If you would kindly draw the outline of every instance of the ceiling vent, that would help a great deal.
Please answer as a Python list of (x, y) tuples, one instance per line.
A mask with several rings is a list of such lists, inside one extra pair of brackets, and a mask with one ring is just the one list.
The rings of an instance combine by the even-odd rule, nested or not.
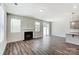
[(18, 5), (18, 3), (14, 3), (14, 5)]

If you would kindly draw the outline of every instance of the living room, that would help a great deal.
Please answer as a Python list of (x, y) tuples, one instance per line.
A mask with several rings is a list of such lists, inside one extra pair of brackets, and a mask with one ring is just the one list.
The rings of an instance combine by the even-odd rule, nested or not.
[(1, 28), (0, 33), (0, 55), (74, 55), (79, 54), (78, 50), (79, 48), (79, 44), (78, 40), (79, 36), (79, 15), (78, 10), (79, 12), (79, 6), (78, 8), (79, 4), (77, 3), (1, 3), (0, 6), (0, 16), (1, 14), (0, 19), (1, 19), (0, 22), (1, 26), (0, 24), (0, 30)]

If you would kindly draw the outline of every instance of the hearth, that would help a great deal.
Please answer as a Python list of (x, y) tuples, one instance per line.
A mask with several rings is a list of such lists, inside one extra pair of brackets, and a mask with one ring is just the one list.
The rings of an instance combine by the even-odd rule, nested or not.
[(28, 40), (33, 39), (33, 32), (24, 32), (24, 40)]

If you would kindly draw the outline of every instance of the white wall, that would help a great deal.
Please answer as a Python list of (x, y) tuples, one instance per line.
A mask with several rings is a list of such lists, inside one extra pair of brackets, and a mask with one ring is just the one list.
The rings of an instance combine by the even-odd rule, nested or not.
[(0, 27), (0, 55), (2, 55), (5, 49), (7, 43), (6, 38), (6, 10), (4, 4), (0, 4), (0, 6), (1, 8), (2, 6), (2, 10), (0, 7), (0, 17), (1, 26), (2, 25), (4, 26)]
[[(33, 31), (33, 38), (43, 37), (43, 22), (46, 22), (38, 19), (36, 19), (32, 17), (20, 16), (16, 15), (8, 14), (8, 42), (12, 42), (17, 41), (24, 40), (24, 32), (29, 31)], [(11, 29), (10, 26), (11, 26), (10, 22), (12, 17), (15, 18), (22, 20), (21, 21), (21, 32), (17, 33), (11, 33)], [(35, 21), (39, 21), (40, 23), (40, 32), (36, 32), (34, 31), (35, 29)], [(49, 23), (49, 22), (48, 21), (48, 23)]]
[(53, 20), (52, 24), (51, 28), (52, 26), (52, 35), (63, 37), (66, 37), (66, 33), (71, 32), (79, 32), (79, 29), (71, 29), (70, 26), (70, 21), (74, 21), (79, 20), (79, 15), (73, 15), (71, 19), (71, 17), (64, 17), (60, 18), (52, 19)]
[(59, 18), (53, 19), (52, 26), (52, 35), (63, 37), (66, 37), (66, 33), (70, 31), (70, 27), (69, 23), (70, 19), (69, 21), (70, 18), (62, 17), (63, 18)]
[(22, 17), (18, 17), (10, 15), (7, 15), (7, 34), (8, 32), (7, 37), (7, 41), (10, 42), (21, 40), (22, 36), (21, 33), (23, 32), (21, 32), (15, 33), (17, 32), (12, 33), (11, 30), (11, 18), (22, 19)]

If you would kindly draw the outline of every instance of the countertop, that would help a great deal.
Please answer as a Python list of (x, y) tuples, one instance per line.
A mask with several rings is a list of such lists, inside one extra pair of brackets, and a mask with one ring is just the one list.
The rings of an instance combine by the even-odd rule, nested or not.
[(74, 35), (79, 36), (79, 32), (71, 32), (69, 33), (65, 33), (69, 35)]

